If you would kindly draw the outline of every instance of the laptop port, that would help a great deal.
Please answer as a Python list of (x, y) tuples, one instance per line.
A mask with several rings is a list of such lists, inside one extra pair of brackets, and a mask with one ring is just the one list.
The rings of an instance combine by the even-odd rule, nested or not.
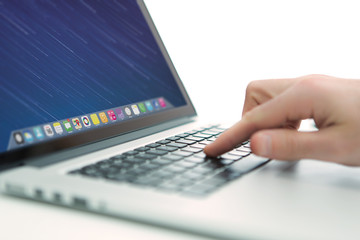
[(73, 207), (82, 209), (86, 209), (88, 208), (87, 203), (87, 201), (83, 198), (77, 197), (73, 197), (73, 199), (72, 203)]
[(43, 199), (43, 191), (39, 189), (35, 189), (35, 198), (39, 199)]
[(7, 193), (15, 195), (24, 196), (25, 194), (25, 188), (22, 186), (11, 184), (7, 184), (6, 183), (5, 188), (7, 192)]
[(62, 195), (59, 193), (54, 193), (53, 196), (53, 200), (54, 202), (59, 204), (62, 203)]

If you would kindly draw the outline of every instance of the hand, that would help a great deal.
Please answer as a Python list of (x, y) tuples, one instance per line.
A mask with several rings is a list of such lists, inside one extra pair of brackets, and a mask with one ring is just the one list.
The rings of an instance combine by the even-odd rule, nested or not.
[[(208, 156), (217, 156), (232, 149), (240, 143), (250, 138), (252, 151), (257, 155), (280, 160), (294, 160), (303, 158), (324, 160), (349, 165), (360, 166), (360, 80), (342, 79), (321, 75), (311, 75), (292, 79), (263, 80), (251, 82), (247, 88), (242, 120), (219, 136), (217, 140), (203, 149)], [(319, 131), (309, 132), (297, 132), (301, 120), (309, 118), (314, 119)]]

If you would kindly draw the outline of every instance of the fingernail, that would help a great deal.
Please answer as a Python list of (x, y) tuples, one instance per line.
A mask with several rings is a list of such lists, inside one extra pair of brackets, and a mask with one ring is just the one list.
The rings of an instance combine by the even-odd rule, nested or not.
[(272, 140), (270, 135), (265, 134), (260, 137), (260, 142), (258, 150), (259, 151), (258, 154), (264, 157), (269, 157), (271, 155), (272, 145)]

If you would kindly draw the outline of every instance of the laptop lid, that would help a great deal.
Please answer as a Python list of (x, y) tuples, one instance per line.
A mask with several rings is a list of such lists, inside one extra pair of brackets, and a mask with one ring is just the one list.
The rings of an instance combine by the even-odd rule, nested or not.
[(27, 159), (82, 146), (176, 119), (195, 116), (196, 112), (178, 76), (143, 2), (134, 0), (104, 1), (40, 1), (8, 0), (1, 3), (0, 22), (1, 36), (0, 64), (1, 68), (0, 85), (0, 165), (20, 162)]

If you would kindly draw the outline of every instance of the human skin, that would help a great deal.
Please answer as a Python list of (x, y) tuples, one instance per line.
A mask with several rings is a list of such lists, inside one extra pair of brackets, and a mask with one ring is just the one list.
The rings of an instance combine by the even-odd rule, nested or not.
[[(257, 155), (279, 160), (318, 159), (353, 166), (360, 166), (360, 80), (339, 78), (323, 75), (310, 75), (297, 78), (261, 80), (251, 82), (247, 87), (242, 119), (218, 137), (216, 141), (206, 147), (203, 151), (209, 156), (215, 157), (231, 150), (243, 141), (250, 139), (252, 152)], [(308, 132), (297, 131), (301, 121), (309, 118), (315, 121), (318, 131)]]

